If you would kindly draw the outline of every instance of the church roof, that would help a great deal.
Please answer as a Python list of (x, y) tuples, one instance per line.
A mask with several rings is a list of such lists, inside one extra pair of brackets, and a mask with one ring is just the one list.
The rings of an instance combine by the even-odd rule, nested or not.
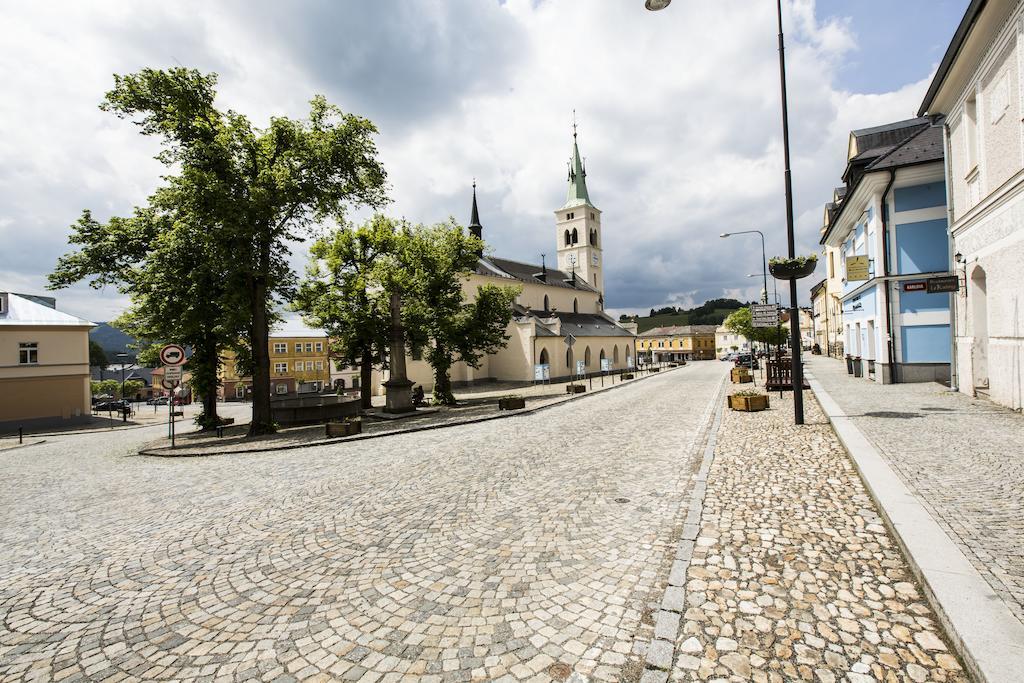
[[(545, 312), (533, 310), (532, 314), (540, 320), (556, 318), (561, 322), (561, 337), (570, 334), (576, 337), (633, 337), (632, 333), (619, 325), (606, 315), (598, 313), (579, 313), (556, 311)], [(549, 336), (539, 334), (537, 336)]]
[(570, 162), (569, 175), (568, 179), (569, 183), (566, 202), (562, 208), (569, 208), (584, 205), (588, 205), (593, 206), (589, 196), (586, 184), (586, 171), (580, 156), (575, 132), (574, 130), (573, 156)]
[(547, 268), (543, 280), (540, 276), (545, 270), (539, 265), (528, 264), (497, 257), (483, 256), (477, 262), (476, 274), (507, 278), (526, 283), (552, 286), (597, 293), (595, 289), (578, 276), (574, 276), (575, 286), (569, 282), (570, 274), (555, 269)]

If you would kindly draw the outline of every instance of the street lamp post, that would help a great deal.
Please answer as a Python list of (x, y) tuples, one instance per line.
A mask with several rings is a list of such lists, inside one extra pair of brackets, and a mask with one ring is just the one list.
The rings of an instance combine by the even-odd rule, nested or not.
[(121, 373), (122, 379), (120, 396), (121, 394), (122, 416), (122, 420), (126, 423), (127, 417), (127, 412), (125, 409), (125, 369), (128, 364), (126, 360), (129, 356), (129, 354), (123, 352), (119, 352), (115, 356), (121, 359), (120, 365), (121, 367)]
[[(788, 113), (784, 38), (782, 20), (782, 0), (776, 0), (777, 10), (778, 37), (783, 135), (785, 188), (788, 255), (790, 259), (796, 258), (795, 243), (788, 118)], [(793, 385), (794, 407), (794, 420), (797, 425), (804, 425), (803, 394), (803, 380), (797, 292), (797, 279), (790, 279), (790, 303), (792, 362), (791, 374)], [(648, 10), (655, 11), (666, 9), (672, 0), (645, 0), (645, 5)]]

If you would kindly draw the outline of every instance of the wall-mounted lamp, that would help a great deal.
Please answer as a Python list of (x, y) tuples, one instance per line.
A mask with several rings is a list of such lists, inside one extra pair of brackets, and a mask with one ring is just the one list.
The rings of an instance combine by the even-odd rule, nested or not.
[(955, 261), (958, 263), (962, 263), (964, 262), (964, 258), (962, 254), (963, 253), (957, 252), (954, 257)]

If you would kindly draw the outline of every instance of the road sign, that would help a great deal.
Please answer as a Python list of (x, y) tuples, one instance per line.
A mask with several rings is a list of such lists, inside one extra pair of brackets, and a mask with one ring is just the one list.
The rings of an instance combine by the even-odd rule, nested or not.
[(865, 281), (870, 279), (870, 274), (869, 257), (865, 255), (860, 256), (855, 256), (847, 257), (846, 262), (846, 276), (847, 281)]
[(946, 293), (959, 291), (959, 277), (955, 275), (951, 276), (944, 276), (929, 278), (927, 281), (927, 292), (932, 293)]
[(164, 369), (164, 380), (173, 381), (180, 383), (182, 379), (182, 368), (179, 364), (174, 366), (166, 366)]
[(564, 339), (564, 343), (570, 348), (572, 348), (576, 341), (576, 338), (572, 334), (568, 334)]
[(779, 311), (777, 305), (773, 304), (754, 304), (751, 306), (752, 312), (752, 326), (756, 328), (765, 328), (776, 327), (779, 323)]
[(182, 346), (175, 344), (168, 344), (161, 348), (159, 355), (160, 362), (167, 366), (180, 366), (186, 362), (185, 350)]
[(166, 379), (161, 380), (161, 386), (166, 389), (171, 390), (175, 389), (179, 384), (179, 380), (171, 380), (164, 378)]

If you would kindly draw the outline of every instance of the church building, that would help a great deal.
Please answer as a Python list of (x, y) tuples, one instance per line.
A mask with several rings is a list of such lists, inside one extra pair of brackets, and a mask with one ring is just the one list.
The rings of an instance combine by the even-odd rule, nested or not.
[[(573, 154), (570, 162), (566, 203), (554, 212), (558, 269), (489, 255), (479, 257), (475, 271), (463, 285), (467, 297), (473, 297), (479, 286), (488, 284), (521, 288), (507, 332), (509, 339), (505, 348), (481, 359), (479, 369), (458, 362), (451, 370), (451, 381), (457, 386), (486, 381), (528, 382), (544, 378), (556, 381), (580, 374), (598, 373), (603, 370), (622, 370), (634, 366), (636, 325), (618, 323), (604, 312), (604, 258), (602, 247), (601, 211), (594, 206), (588, 194), (585, 169), (574, 134)], [(424, 360), (408, 359), (408, 378), (429, 392), (433, 385), (433, 370)], [(474, 183), (469, 231), (485, 240), (484, 228), (481, 222)], [(574, 341), (570, 346), (565, 341), (570, 335)]]

